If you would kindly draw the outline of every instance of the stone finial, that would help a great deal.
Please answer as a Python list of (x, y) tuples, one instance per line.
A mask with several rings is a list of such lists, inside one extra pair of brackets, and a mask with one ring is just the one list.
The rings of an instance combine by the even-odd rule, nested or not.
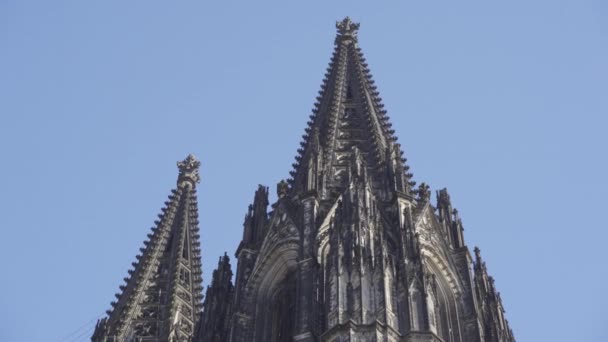
[(419, 187), (417, 191), (418, 197), (418, 201), (422, 203), (428, 202), (430, 199), (431, 194), (430, 191), (430, 187), (424, 182), (419, 185)]
[(280, 199), (286, 196), (288, 192), (289, 188), (288, 184), (285, 180), (281, 180), (277, 185), (277, 195), (279, 199)]
[(347, 16), (341, 21), (336, 22), (336, 26), (338, 33), (337, 37), (336, 42), (350, 40), (357, 41), (357, 35), (360, 24), (354, 22)]
[(453, 217), (454, 221), (459, 221), (459, 219), (460, 221), (459, 212), (455, 207), (452, 212)]
[(481, 259), (480, 249), (476, 246), (474, 247), (474, 251), (476, 258), (476, 260), (479, 262)]
[(194, 155), (190, 154), (182, 161), (177, 163), (179, 171), (178, 183), (181, 183), (183, 181), (189, 181), (194, 184), (200, 182), (199, 169), (201, 163)]
[(439, 207), (441, 205), (447, 207), (451, 207), (451, 201), (450, 196), (447, 190), (447, 188), (444, 188), (436, 192), (437, 196), (437, 201)]
[(313, 129), (312, 140), (312, 147), (313, 151), (317, 151), (320, 150), (321, 146), (320, 139), (320, 132), (318, 127), (316, 127)]

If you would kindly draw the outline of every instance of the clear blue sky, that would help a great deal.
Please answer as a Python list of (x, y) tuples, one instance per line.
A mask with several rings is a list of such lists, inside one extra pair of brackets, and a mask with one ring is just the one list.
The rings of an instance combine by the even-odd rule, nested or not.
[(430, 184), (433, 190), (447, 186), (463, 218), (468, 246), (479, 245), (502, 295), (509, 320), (519, 341), (608, 341), (608, 268), (607, 264), (608, 148), (608, 4), (604, 1), (396, 1), (391, 5), (368, 1), (241, 1), (27, 1), (5, 0), (0, 2), (0, 237), (0, 341), (85, 341), (90, 335), (92, 320), (104, 314), (177, 177), (175, 162), (194, 152), (202, 161), (202, 182), (199, 189), (205, 284), (223, 251), (233, 255), (241, 234), (243, 216), (259, 182), (270, 186), (287, 177), (333, 47), (335, 21), (347, 15), (361, 22), (360, 42), (416, 179)]

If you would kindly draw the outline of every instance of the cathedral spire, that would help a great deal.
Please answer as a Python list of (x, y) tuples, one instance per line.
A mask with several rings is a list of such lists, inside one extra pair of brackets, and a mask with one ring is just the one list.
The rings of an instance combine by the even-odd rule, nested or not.
[(98, 322), (92, 340), (96, 342), (116, 342), (128, 340), (163, 341), (178, 341), (191, 338), (198, 313), (201, 309), (202, 285), (196, 185), (200, 180), (199, 171), (200, 163), (193, 155), (189, 155), (186, 159), (178, 163), (179, 174), (176, 187), (172, 192), (152, 230), (132, 265), (124, 285), (120, 286), (121, 291), (116, 295), (117, 301), (112, 302), (112, 309), (107, 311), (108, 317)]
[(336, 341), (394, 341), (515, 342), (505, 317), (501, 298), (477, 247), (473, 258), (464, 241), (462, 223), (446, 189), (438, 191), (436, 208), (431, 205), (430, 187), (424, 183), (413, 189), (414, 183), (358, 44), (359, 25), (347, 17), (337, 23), (333, 55), (297, 156), (291, 179), (277, 183), (277, 200), (269, 209), (269, 188), (259, 184), (244, 219), (242, 239), (236, 251), (237, 261), (234, 284), (228, 254), (220, 257), (201, 308), (200, 254), (195, 190), (199, 179), (199, 163), (192, 155), (178, 163), (179, 174), (175, 188), (139, 255), (106, 319), (98, 321), (92, 342), (242, 342), (294, 341), (303, 342)]
[[(321, 193), (326, 197), (330, 197), (344, 187), (348, 177), (349, 162), (353, 147), (357, 147), (364, 159), (375, 187), (384, 190), (395, 190), (408, 194), (411, 175), (407, 173), (407, 168), (387, 115), (363, 54), (358, 45), (358, 34), (359, 24), (347, 17), (336, 23), (337, 32), (333, 54), (305, 133), (298, 154), (290, 182), (292, 189), (296, 192), (307, 188), (310, 184), (309, 165), (310, 155), (322, 150), (322, 163), (316, 167), (316, 178), (323, 177)], [(391, 182), (400, 184), (380, 184), (380, 180), (389, 168), (398, 174), (393, 176)]]

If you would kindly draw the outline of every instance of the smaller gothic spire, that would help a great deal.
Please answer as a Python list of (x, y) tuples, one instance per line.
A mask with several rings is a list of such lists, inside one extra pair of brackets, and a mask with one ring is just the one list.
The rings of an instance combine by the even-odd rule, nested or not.
[(422, 204), (423, 203), (429, 202), (430, 200), (431, 195), (430, 188), (426, 183), (422, 182), (419, 186), (419, 187), (417, 191), (418, 198), (417, 196), (417, 201)]
[(115, 340), (119, 341), (144, 338), (150, 341), (167, 341), (173, 336), (181, 340), (191, 338), (196, 315), (202, 304), (202, 287), (197, 198), (195, 185), (199, 180), (198, 168), (201, 164), (190, 154), (185, 160), (177, 163), (179, 174), (177, 181), (177, 187), (173, 189), (159, 215), (152, 230), (132, 265), (124, 284), (120, 286), (120, 293), (116, 295), (117, 300), (111, 303), (112, 309), (107, 312), (108, 317), (97, 324), (92, 340), (96, 342)]

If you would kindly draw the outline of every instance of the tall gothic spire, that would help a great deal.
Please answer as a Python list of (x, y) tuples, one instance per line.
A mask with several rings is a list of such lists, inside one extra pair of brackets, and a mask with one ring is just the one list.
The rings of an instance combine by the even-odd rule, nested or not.
[(200, 181), (199, 170), (200, 163), (193, 155), (189, 155), (186, 159), (178, 163), (179, 174), (176, 187), (169, 196), (152, 230), (128, 272), (129, 276), (125, 278), (125, 284), (120, 286), (120, 291), (116, 296), (117, 300), (112, 303), (112, 309), (107, 311), (108, 317), (99, 321), (92, 337), (93, 342), (152, 341), (188, 341), (192, 336), (195, 323), (201, 309), (202, 289), (201, 266), (196, 185)]
[[(388, 186), (400, 192), (409, 193), (411, 175), (407, 173), (407, 167), (393, 130), (359, 45), (357, 36), (359, 25), (347, 17), (336, 23), (337, 32), (333, 54), (322, 85), (299, 150), (290, 182), (294, 191), (307, 190), (315, 190), (323, 193), (322, 197), (329, 197), (345, 185), (352, 148), (357, 147), (361, 152), (371, 173), (375, 187)], [(391, 184), (381, 184), (380, 179), (387, 173), (391, 174)], [(310, 176), (314, 171), (315, 177)]]

